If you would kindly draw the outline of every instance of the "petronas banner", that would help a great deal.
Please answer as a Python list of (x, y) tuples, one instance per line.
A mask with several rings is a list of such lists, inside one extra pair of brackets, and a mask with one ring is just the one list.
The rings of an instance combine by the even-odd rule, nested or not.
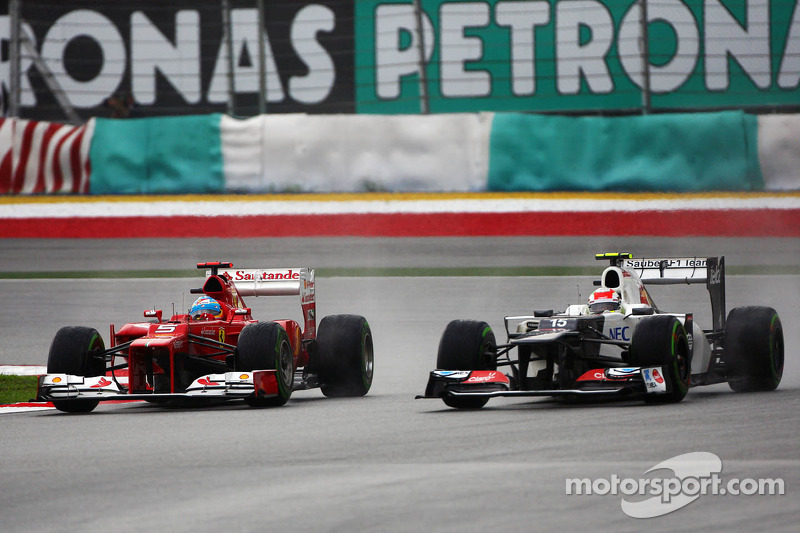
[[(252, 116), (265, 111), (270, 114), (420, 113), (426, 100), (431, 113), (484, 111), (606, 113), (652, 110), (711, 111), (735, 108), (755, 111), (800, 109), (800, 14), (797, 0), (278, 0), (265, 2), (260, 36), (257, 4), (252, 0), (132, 0), (127, 2), (20, 0), (19, 26), (26, 39), (19, 56), (19, 117), (24, 119), (63, 121), (66, 115), (56, 95), (64, 96), (81, 120), (97, 117), (143, 117), (213, 113)], [(11, 85), (11, 18), (6, 4), (0, 6), (0, 109), (6, 109)], [(230, 23), (230, 40), (224, 30), (226, 17)]]
[[(656, 110), (800, 105), (800, 11), (795, 0), (650, 0), (644, 1), (647, 25), (642, 25), (642, 2), (630, 0), (545, 0), (526, 1), (486, 0), (466, 1), (420, 0), (423, 13), (417, 18), (411, 1), (363, 0), (356, 3), (356, 76), (358, 111), (372, 113), (414, 113), (420, 110), (419, 60), (424, 56), (427, 93), (431, 112), (455, 112), (485, 110), (558, 111), (635, 110), (647, 104)], [(421, 47), (417, 35), (418, 20), (423, 30)], [(645, 27), (648, 47), (642, 46)]]

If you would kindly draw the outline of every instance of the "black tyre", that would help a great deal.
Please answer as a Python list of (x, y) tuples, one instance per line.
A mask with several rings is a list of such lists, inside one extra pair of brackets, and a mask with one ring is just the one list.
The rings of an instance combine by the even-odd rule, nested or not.
[(664, 378), (667, 382), (667, 394), (645, 394), (645, 401), (649, 403), (673, 403), (680, 402), (686, 395), (690, 386), (691, 370), (691, 364), (689, 346), (686, 332), (682, 324), (676, 317), (669, 315), (656, 315), (643, 318), (636, 325), (631, 342), (629, 359), (630, 365), (645, 367), (660, 366), (664, 367), (665, 374)]
[(725, 328), (723, 357), (730, 387), (737, 392), (767, 391), (776, 389), (782, 378), (784, 363), (784, 344), (783, 331), (780, 319), (776, 311), (769, 307), (749, 306), (733, 308), (728, 315)]
[[(52, 342), (48, 356), (47, 373), (61, 373), (88, 377), (105, 375), (106, 367), (103, 355), (105, 348), (103, 340), (95, 328), (75, 326), (68, 326), (60, 328)], [(75, 413), (92, 411), (98, 404), (100, 400), (82, 400), (53, 400), (54, 406), (61, 411)]]
[(270, 398), (250, 397), (245, 399), (248, 405), (255, 407), (281, 406), (285, 404), (292, 394), (294, 383), (294, 359), (291, 345), (285, 329), (275, 322), (260, 322), (246, 325), (240, 332), (236, 351), (235, 362), (236, 369), (240, 371), (267, 370), (277, 370), (278, 395)]
[(318, 373), (322, 393), (328, 397), (349, 397), (364, 396), (369, 390), (373, 381), (374, 363), (373, 341), (370, 327), (366, 319), (358, 315), (342, 314), (326, 316), (320, 322), (317, 333), (317, 350), (313, 367)]
[[(437, 370), (497, 370), (497, 350), (495, 337), (491, 328), (486, 322), (471, 320), (453, 320), (447, 326), (440, 340), (437, 358)], [(444, 396), (443, 400), (445, 404), (451, 407), (465, 409), (477, 409), (483, 407), (487, 402), (488, 398), (456, 398)]]

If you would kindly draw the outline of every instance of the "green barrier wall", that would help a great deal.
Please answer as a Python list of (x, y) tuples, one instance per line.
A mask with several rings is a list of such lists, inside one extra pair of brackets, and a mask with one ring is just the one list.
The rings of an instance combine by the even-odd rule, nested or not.
[(116, 120), (106, 119), (97, 119), (90, 152), (91, 168), (90, 192), (94, 194), (201, 193), (224, 192), (225, 187), (219, 125), (221, 114)]
[(654, 115), (616, 118), (547, 116), (506, 113), (496, 113), (491, 130), (488, 191), (542, 191), (565, 190), (600, 191), (657, 191), (666, 192), (763, 190), (763, 181), (759, 165), (757, 144), (758, 126), (757, 117), (736, 111), (705, 114)]

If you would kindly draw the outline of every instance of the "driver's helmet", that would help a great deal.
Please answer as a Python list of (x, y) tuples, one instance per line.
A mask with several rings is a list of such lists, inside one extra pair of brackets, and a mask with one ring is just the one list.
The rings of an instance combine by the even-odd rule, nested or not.
[(596, 289), (590, 296), (588, 300), (588, 306), (590, 314), (597, 314), (608, 311), (609, 312), (619, 312), (621, 305), (621, 300), (619, 294), (613, 289)]
[(193, 304), (189, 311), (190, 317), (194, 320), (220, 318), (222, 315), (222, 309), (219, 303), (214, 299), (208, 296), (200, 296)]

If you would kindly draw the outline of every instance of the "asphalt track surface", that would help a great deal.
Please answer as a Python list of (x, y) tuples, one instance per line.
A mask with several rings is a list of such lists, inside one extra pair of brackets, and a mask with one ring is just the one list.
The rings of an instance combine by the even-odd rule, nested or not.
[[(326, 399), (317, 391), (297, 392), (284, 408), (258, 410), (232, 403), (213, 408), (163, 409), (144, 404), (102, 405), (89, 415), (66, 415), (52, 410), (3, 415), (0, 436), (0, 531), (255, 531), (553, 531), (796, 530), (800, 512), (800, 367), (798, 363), (800, 275), (729, 275), (728, 307), (763, 303), (778, 309), (786, 333), (786, 369), (781, 387), (773, 393), (735, 394), (724, 385), (695, 389), (678, 405), (650, 406), (637, 402), (568, 406), (545, 400), (496, 399), (479, 411), (455, 411), (434, 400), (415, 400), (434, 364), (439, 335), (451, 318), (487, 319), (502, 340), (502, 317), (545, 307), (560, 307), (587, 297), (593, 277), (334, 277), (317, 279), (318, 314), (355, 313), (368, 317), (375, 339), (376, 365), (374, 386), (366, 398)], [(334, 267), (387, 266), (489, 267), (532, 265), (591, 266), (593, 252), (623, 249), (642, 255), (726, 254), (727, 265), (794, 266), (800, 257), (797, 239), (511, 239), (370, 239), (121, 241), (0, 241), (0, 268), (6, 271), (184, 268), (205, 259), (229, 259), (244, 267), (295, 266)], [(0, 306), (0, 364), (44, 364), (50, 339), (61, 325), (90, 325), (107, 337), (107, 324), (137, 320), (144, 308), (188, 307), (188, 291), (202, 279), (70, 279), (0, 280), (6, 305)], [(686, 507), (659, 518), (636, 520), (621, 512), (622, 495), (566, 495), (566, 479), (653, 478), (644, 472), (662, 461), (696, 450), (715, 454), (723, 461), (722, 480), (778, 478), (785, 482), (784, 496), (704, 495)], [(708, 308), (703, 287), (661, 287), (654, 294), (661, 308), (693, 310), (701, 322)], [(266, 319), (299, 316), (299, 303), (289, 298), (248, 300), (256, 316)]]

